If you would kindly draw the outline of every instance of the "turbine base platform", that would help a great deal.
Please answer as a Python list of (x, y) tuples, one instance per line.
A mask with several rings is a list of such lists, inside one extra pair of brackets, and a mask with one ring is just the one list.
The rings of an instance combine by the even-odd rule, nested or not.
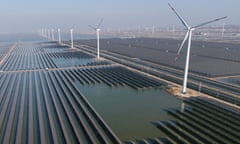
[(187, 92), (186, 93), (182, 93), (182, 87), (180, 86), (171, 86), (167, 88), (167, 92), (169, 92), (171, 94), (180, 98), (186, 98), (195, 97), (200, 95), (200, 92), (192, 90), (193, 89), (187, 89)]

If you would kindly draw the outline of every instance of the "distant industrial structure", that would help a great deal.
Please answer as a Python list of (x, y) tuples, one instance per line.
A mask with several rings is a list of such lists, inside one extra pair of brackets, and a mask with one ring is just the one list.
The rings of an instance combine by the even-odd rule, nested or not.
[[(185, 36), (185, 31), (183, 27), (179, 26), (175, 26), (174, 31), (174, 33), (172, 27), (173, 26), (165, 27), (159, 27), (155, 26), (154, 29), (154, 34), (152, 31), (152, 27), (147, 27), (139, 29), (130, 28), (126, 29), (122, 28), (120, 32), (116, 29), (107, 29), (109, 30), (102, 29), (102, 35), (110, 35), (119, 37), (124, 38), (148, 37), (151, 38), (162, 38), (181, 39)], [(224, 30), (222, 25), (212, 25), (203, 27), (200, 29), (194, 30), (196, 31), (192, 33), (192, 39), (194, 40), (207, 41), (227, 41), (231, 42), (238, 43), (240, 42), (240, 26), (233, 25), (229, 25), (225, 23), (224, 26)]]

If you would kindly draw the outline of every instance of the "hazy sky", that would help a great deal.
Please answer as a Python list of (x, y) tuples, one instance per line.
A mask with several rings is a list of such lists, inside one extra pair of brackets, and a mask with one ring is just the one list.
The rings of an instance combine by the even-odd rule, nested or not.
[(228, 19), (218, 23), (219, 25), (223, 22), (227, 24), (240, 24), (240, 19), (239, 15), (240, 11), (240, 0), (117, 0), (52, 0), (1, 0), (0, 5), (0, 32), (10, 32), (17, 31), (15, 32), (35, 31), (41, 28), (55, 28), (68, 29), (73, 26), (80, 31), (91, 31), (88, 27), (89, 24), (96, 25), (101, 18), (105, 18), (101, 29), (114, 28), (130, 28), (158, 26), (163, 27), (173, 25), (180, 26), (181, 24), (177, 18), (167, 5), (171, 3), (175, 8), (185, 19), (190, 25), (200, 23), (205, 21), (211, 19), (223, 16), (228, 16)]

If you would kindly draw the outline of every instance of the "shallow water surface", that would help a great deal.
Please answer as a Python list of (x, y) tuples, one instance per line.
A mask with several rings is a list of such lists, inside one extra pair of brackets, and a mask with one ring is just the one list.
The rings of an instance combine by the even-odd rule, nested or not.
[(165, 109), (180, 106), (180, 101), (177, 97), (172, 96), (163, 89), (150, 89), (137, 91), (128, 87), (109, 87), (103, 84), (89, 85), (83, 86), (77, 83), (83, 93), (112, 129), (122, 141), (129, 140), (141, 139), (146, 138), (161, 137), (165, 136), (151, 123), (162, 120), (174, 119), (166, 115)]
[(95, 61), (92, 59), (87, 59), (71, 58), (52, 58), (58, 67), (72, 67), (78, 65), (85, 65), (89, 63)]

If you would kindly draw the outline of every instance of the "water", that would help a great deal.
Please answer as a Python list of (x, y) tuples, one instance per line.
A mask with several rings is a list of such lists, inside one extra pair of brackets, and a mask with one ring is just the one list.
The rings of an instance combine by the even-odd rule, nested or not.
[(172, 96), (163, 89), (150, 89), (142, 91), (137, 91), (128, 87), (115, 87), (111, 88), (106, 85), (102, 84), (92, 85), (87, 85), (83, 86), (78, 83), (76, 83), (80, 89), (97, 111), (104, 119), (109, 125), (112, 129), (122, 141), (131, 140), (141, 139), (151, 137), (149, 138), (158, 137), (165, 137), (152, 123), (160, 120), (165, 120), (174, 119), (166, 115), (168, 114), (163, 110), (165, 109), (180, 106), (180, 100), (173, 96)]
[[(176, 107), (180, 106), (181, 101), (175, 97), (170, 95), (163, 89), (150, 89), (142, 91), (137, 91), (129, 87), (125, 87), (121, 86), (117, 87), (110, 87), (104, 84), (88, 85), (83, 86), (78, 82), (75, 83), (79, 88), (96, 110), (103, 118), (111, 128), (122, 141), (133, 140), (138, 139), (158, 137), (165, 137), (161, 131), (153, 125), (153, 121), (154, 122), (161, 120), (167, 120), (171, 119), (164, 110), (169, 108)], [(72, 57), (73, 58), (53, 58), (52, 58), (58, 67), (66, 67), (73, 66), (79, 64), (85, 64), (89, 62), (93, 61), (93, 59), (80, 59)], [(62, 51), (62, 49), (58, 51)]]
[(92, 59), (83, 59), (75, 58), (71, 57), (73, 58), (52, 58), (56, 64), (58, 68), (59, 67), (73, 67), (77, 65), (85, 65), (89, 63), (95, 61)]

